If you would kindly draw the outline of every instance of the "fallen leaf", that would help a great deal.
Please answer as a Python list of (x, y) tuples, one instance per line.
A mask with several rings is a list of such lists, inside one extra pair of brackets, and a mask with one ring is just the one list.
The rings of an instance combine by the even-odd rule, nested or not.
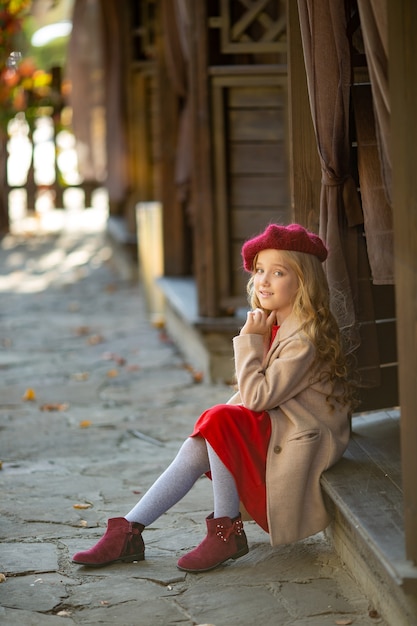
[(117, 364), (122, 366), (126, 364), (126, 359), (123, 357), (117, 354), (110, 352), (105, 352), (102, 356), (103, 361), (104, 360), (111, 360), (116, 362)]
[(152, 321), (152, 326), (157, 329), (161, 329), (165, 328), (165, 319), (162, 317), (155, 317)]
[(76, 509), (88, 509), (92, 507), (92, 504), (88, 503), (75, 503), (77, 504), (73, 504), (73, 508)]
[(139, 371), (141, 370), (141, 366), (136, 364), (134, 364), (126, 366), (126, 371), (132, 372)]
[(56, 613), (58, 614), (55, 615), (60, 616), (67, 617), (71, 616), (72, 612), (68, 610), (62, 610)]
[(102, 605), (108, 605), (109, 603), (109, 601), (103, 600), (101, 600), (100, 603)]
[(81, 373), (76, 373), (72, 375), (72, 379), (80, 382), (83, 381), (85, 381), (89, 379), (89, 373), (87, 372), (79, 372)]
[(6, 581), (6, 576), (2, 573), (0, 573), (0, 583), (2, 583)]
[(91, 420), (81, 420), (79, 424), (80, 428), (87, 428), (91, 426), (92, 422)]
[(192, 374), (193, 380), (195, 383), (200, 383), (203, 381), (204, 375), (203, 373), (198, 371), (194, 371)]
[(25, 392), (22, 398), (25, 401), (34, 401), (36, 398), (36, 394), (33, 388), (28, 388)]
[(116, 369), (112, 369), (107, 371), (107, 377), (112, 378), (114, 378), (118, 376), (119, 375), (119, 371)]
[(171, 344), (172, 342), (172, 341), (168, 334), (166, 333), (164, 329), (161, 329), (159, 333), (159, 339), (161, 342)]
[(347, 618), (345, 619), (339, 619), (335, 621), (335, 624), (338, 626), (348, 626), (352, 624), (353, 622), (351, 619)]
[(91, 332), (91, 328), (88, 326), (80, 326), (75, 329), (75, 333), (79, 336), (83, 336), (87, 335)]
[(87, 344), (90, 345), (96, 345), (104, 342), (104, 339), (102, 335), (98, 334), (94, 335), (93, 335), (87, 339)]
[(50, 411), (48, 412), (57, 411), (65, 411), (69, 408), (69, 404), (61, 403), (51, 403), (47, 404), (44, 404), (40, 406), (40, 410), (43, 411)]

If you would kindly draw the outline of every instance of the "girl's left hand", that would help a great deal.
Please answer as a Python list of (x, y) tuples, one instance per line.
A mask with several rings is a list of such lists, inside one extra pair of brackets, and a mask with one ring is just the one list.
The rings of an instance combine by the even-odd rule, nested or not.
[(276, 322), (276, 312), (272, 311), (268, 313), (259, 308), (247, 313), (247, 318), (245, 324), (240, 331), (240, 335), (249, 334), (257, 334), (265, 336), (265, 335), (269, 336), (272, 327)]

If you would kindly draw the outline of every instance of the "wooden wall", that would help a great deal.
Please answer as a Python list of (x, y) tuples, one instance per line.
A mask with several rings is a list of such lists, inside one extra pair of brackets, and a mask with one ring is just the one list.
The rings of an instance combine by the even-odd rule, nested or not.
[[(211, 250), (213, 275), (210, 303), (200, 300), (200, 314), (225, 315), (232, 313), (237, 307), (246, 306), (245, 286), (247, 277), (243, 272), (240, 252), (243, 241), (259, 232), (270, 222), (287, 222), (291, 219), (288, 184), (287, 111), (286, 20), (284, 2), (266, 1), (248, 9), (243, 3), (208, 2), (204, 9), (195, 10), (193, 25), (199, 35), (193, 41), (196, 47), (192, 56), (196, 61), (193, 66), (197, 92), (206, 94), (206, 101), (195, 105), (196, 123), (193, 145), (200, 168), (195, 171), (195, 184), (199, 188), (198, 178), (209, 175), (210, 197), (203, 210), (210, 214), (209, 224), (194, 235), (201, 245), (197, 247)], [(198, 290), (205, 280), (198, 281), (199, 271), (196, 267)], [(206, 149), (204, 153), (199, 150), (202, 143)], [(198, 121), (204, 119), (204, 129)]]

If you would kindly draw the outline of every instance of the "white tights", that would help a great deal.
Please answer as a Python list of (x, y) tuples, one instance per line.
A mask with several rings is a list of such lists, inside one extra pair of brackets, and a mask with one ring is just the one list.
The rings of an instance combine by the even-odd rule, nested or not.
[(198, 479), (207, 472), (211, 471), (214, 501), (214, 518), (227, 516), (233, 518), (239, 514), (239, 497), (234, 478), (208, 442), (201, 437), (189, 437), (183, 444), (174, 460), (125, 517), (129, 522), (137, 522), (147, 526), (151, 524), (164, 513), (183, 498)]

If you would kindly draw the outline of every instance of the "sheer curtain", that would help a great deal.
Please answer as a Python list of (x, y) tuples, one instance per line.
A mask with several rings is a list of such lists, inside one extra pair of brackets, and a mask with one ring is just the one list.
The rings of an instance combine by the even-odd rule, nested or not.
[(358, 265), (360, 256), (358, 249), (363, 243), (358, 226), (363, 225), (363, 216), (355, 183), (350, 173), (349, 111), (350, 103), (351, 68), (349, 42), (346, 33), (346, 19), (344, 3), (337, 0), (298, 0), (299, 15), (311, 110), (322, 171), (322, 182), (320, 202), (320, 235), (325, 240), (330, 252), (325, 266), (332, 296), (332, 307), (341, 328), (348, 332), (352, 349), (360, 344), (355, 307), (359, 269)]

